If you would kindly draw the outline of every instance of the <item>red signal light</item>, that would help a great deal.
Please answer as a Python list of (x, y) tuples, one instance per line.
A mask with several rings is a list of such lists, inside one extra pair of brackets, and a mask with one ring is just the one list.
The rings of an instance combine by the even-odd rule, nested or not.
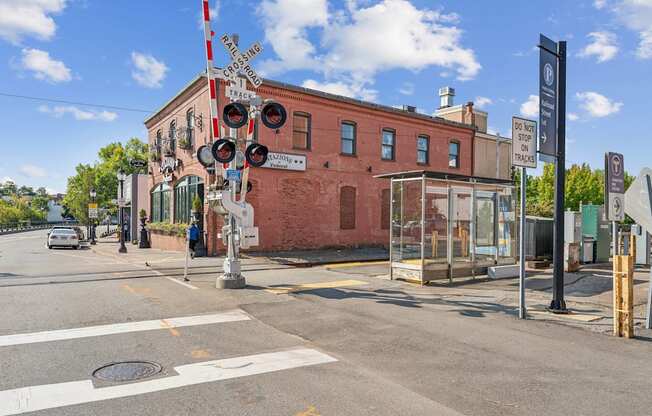
[(267, 160), (268, 155), (269, 151), (267, 147), (261, 144), (256, 143), (252, 143), (246, 148), (245, 153), (245, 157), (248, 164), (255, 167), (259, 167), (265, 164)]
[(280, 104), (272, 101), (265, 104), (261, 111), (261, 120), (265, 126), (269, 128), (274, 130), (278, 129), (284, 125), (287, 119), (287, 113), (284, 107)]
[(211, 152), (216, 161), (223, 163), (229, 163), (235, 158), (236, 154), (236, 149), (235, 144), (233, 141), (226, 139), (220, 139), (212, 144)]
[(242, 103), (233, 102), (225, 106), (223, 112), (223, 118), (224, 122), (228, 127), (233, 128), (238, 128), (242, 127), (247, 124), (248, 118), (248, 113), (246, 108)]

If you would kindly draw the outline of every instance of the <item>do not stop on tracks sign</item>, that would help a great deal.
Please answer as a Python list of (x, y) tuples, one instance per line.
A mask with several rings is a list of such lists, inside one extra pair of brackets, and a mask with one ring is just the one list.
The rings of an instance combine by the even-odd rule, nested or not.
[(512, 165), (528, 168), (536, 168), (537, 164), (536, 155), (536, 140), (537, 122), (517, 117), (513, 117), (512, 122)]

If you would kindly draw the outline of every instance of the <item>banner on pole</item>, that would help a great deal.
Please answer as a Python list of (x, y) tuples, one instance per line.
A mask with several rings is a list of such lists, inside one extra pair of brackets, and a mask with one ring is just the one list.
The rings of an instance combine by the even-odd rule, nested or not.
[(539, 98), (539, 120), (540, 124), (539, 143), (539, 150), (542, 160), (549, 161), (551, 157), (556, 158), (557, 154), (557, 115), (558, 93), (558, 70), (557, 43), (548, 38), (540, 34), (540, 56), (539, 75), (540, 79)]

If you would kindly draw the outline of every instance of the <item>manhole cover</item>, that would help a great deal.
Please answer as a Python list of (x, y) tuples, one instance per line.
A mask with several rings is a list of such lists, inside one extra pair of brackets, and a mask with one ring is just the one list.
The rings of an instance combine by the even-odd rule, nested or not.
[(162, 368), (160, 364), (148, 361), (126, 361), (124, 362), (117, 362), (108, 364), (96, 369), (93, 373), (94, 377), (102, 380), (114, 382), (122, 382), (138, 380), (149, 377), (161, 372)]

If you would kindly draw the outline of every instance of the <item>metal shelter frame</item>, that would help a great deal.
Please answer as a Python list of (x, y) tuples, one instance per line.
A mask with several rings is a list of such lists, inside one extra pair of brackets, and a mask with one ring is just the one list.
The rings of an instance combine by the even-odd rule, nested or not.
[(517, 247), (516, 198), (514, 181), (420, 170), (376, 175), (375, 178), (390, 179), (390, 277), (426, 283), (431, 280), (446, 279), (451, 283), (455, 277), (468, 277), (486, 273), (487, 267), (495, 265), (515, 264), (518, 256)]

